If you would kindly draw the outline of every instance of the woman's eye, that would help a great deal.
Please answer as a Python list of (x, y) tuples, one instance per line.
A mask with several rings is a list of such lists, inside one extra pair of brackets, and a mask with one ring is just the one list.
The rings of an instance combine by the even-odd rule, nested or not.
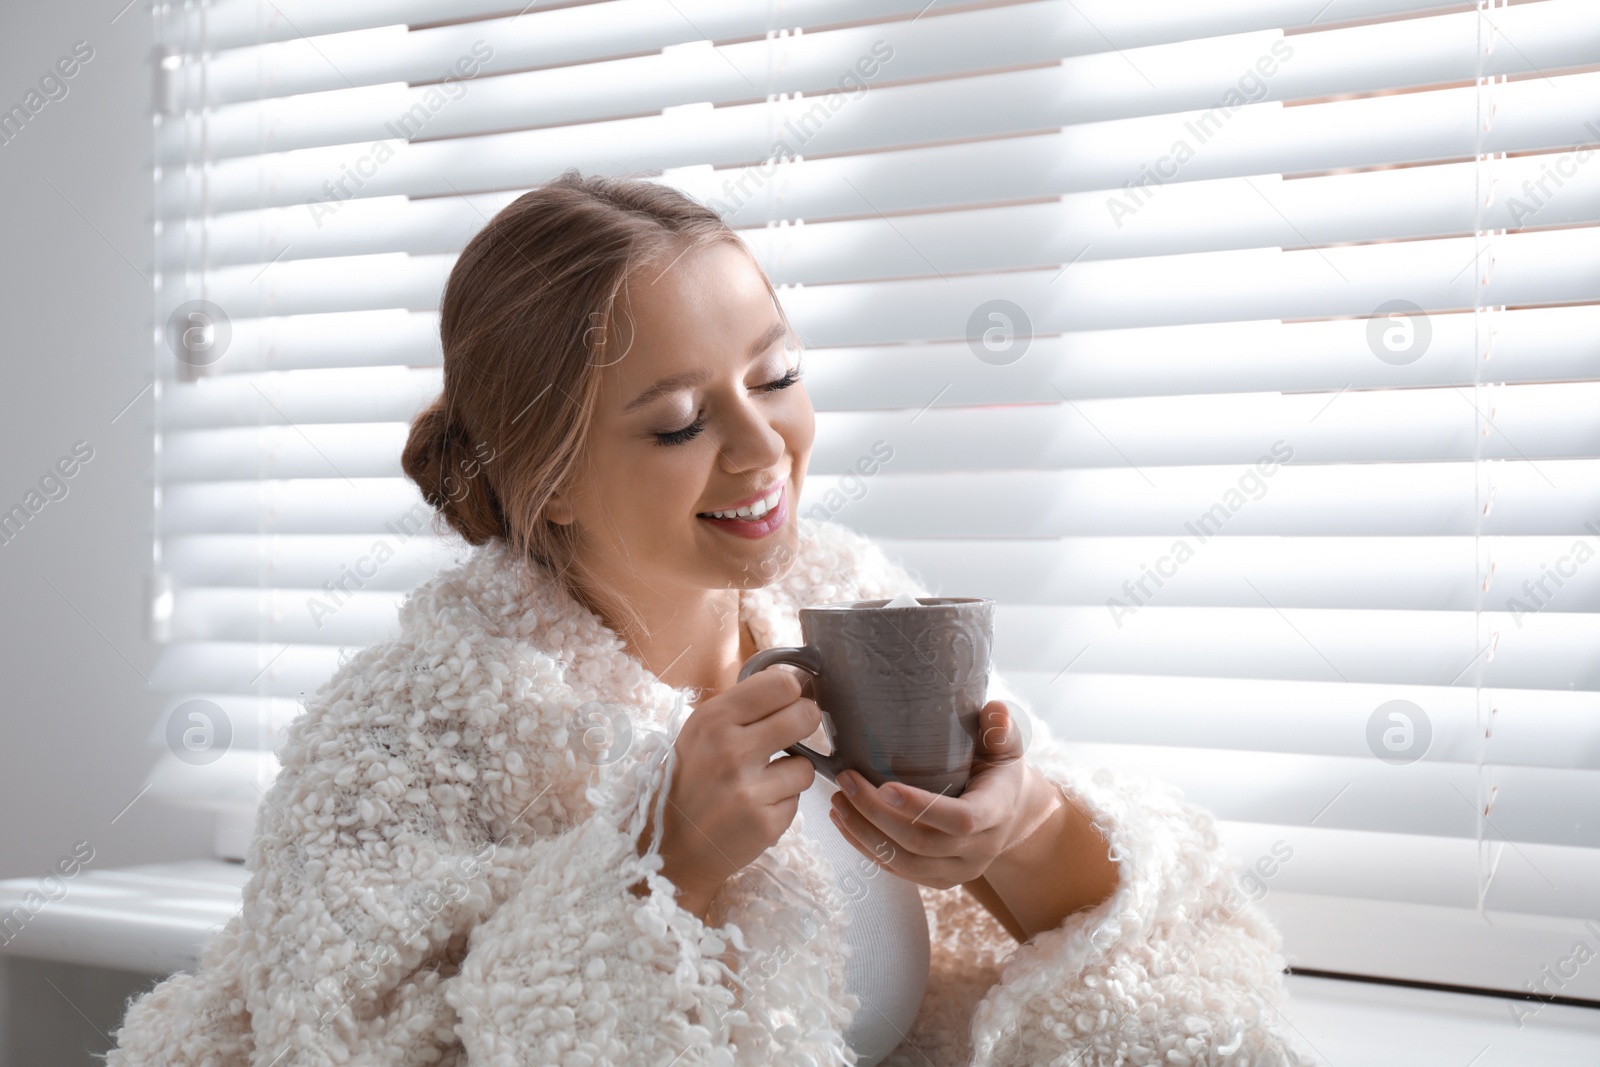
[(775, 391), (789, 387), (799, 381), (802, 375), (799, 364), (792, 368), (781, 378), (760, 387), (765, 391)]
[(684, 428), (676, 431), (655, 434), (658, 443), (662, 445), (675, 445), (684, 443), (696, 436), (704, 429), (704, 419), (699, 419)]
[[(668, 432), (658, 432), (654, 434), (658, 444), (666, 446), (682, 444), (699, 435), (705, 427), (704, 418), (697, 418), (695, 422), (679, 430)], [(782, 377), (757, 388), (764, 392), (773, 392), (790, 387), (802, 378), (801, 366), (797, 364)]]

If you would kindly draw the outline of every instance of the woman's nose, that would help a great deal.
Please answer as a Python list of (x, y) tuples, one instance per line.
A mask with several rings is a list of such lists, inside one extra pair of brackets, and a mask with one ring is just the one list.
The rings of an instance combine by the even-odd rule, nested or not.
[(745, 470), (775, 467), (787, 449), (787, 443), (778, 423), (753, 400), (739, 405), (725, 424), (727, 429), (719, 450), (724, 461), (734, 470)]

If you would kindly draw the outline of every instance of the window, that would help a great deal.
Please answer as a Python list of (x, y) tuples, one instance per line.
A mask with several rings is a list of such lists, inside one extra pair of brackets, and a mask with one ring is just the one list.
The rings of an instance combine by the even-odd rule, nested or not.
[[(654, 174), (715, 206), (746, 235), (806, 342), (819, 434), (801, 510), (860, 528), (945, 591), (998, 599), (998, 666), (1087, 761), (1158, 774), (1210, 809), (1301, 967), (1520, 990), (1600, 930), (1579, 924), (1600, 879), (1600, 282), (1600, 8), (1580, 0), (1444, 4), (1422, 0), (1221, 0), (1208, 4), (1074, 0), (965, 4), (800, 0), (769, 16), (767, 6), (633, 0), (571, 5), (408, 2), (325, 5), (225, 1), (157, 9), (164, 59), (157, 114), (158, 412), (155, 624), (168, 642), (156, 680), (173, 695), (153, 780), (168, 799), (218, 808), (220, 848), (237, 853), (274, 764), (274, 735), (348, 651), (381, 638), (403, 593), (450, 556), (397, 462), (409, 418), (439, 390), (436, 305), (455, 251), (507, 201), (566, 168)], [(1600, 998), (1594, 975), (1543, 992)]]

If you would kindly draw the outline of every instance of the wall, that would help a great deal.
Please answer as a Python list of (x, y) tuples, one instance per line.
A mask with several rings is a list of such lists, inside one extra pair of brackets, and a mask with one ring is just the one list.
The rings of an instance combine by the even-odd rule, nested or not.
[[(0, 10), (0, 110), (10, 110), (81, 40), (93, 53), (68, 79), (46, 85), (52, 95), (20, 130), (10, 126), (0, 147), (0, 194), (6, 207), (0, 254), (0, 367), (0, 511), (10, 511), (82, 440), (93, 456), (63, 482), (67, 495), (49, 502), (0, 550), (0, 603), (6, 606), (0, 654), (0, 723), (0, 877), (41, 878), (81, 840), (93, 848), (92, 868), (210, 855), (210, 818), (136, 799), (156, 752), (145, 744), (162, 704), (146, 683), (159, 649), (143, 639), (141, 623), (151, 551), (151, 287), (151, 16), (145, 3), (43, 4), (4, 0)], [(0, 1011), (0, 1049), (29, 1049), (27, 1063), (40, 1065), (39, 1047), (59, 1048), (62, 1063), (89, 1063), (84, 1048), (117, 1019), (106, 976), (79, 976), (82, 969), (53, 969), (54, 992), (37, 967), (11, 966), (2, 977), (10, 1008)], [(62, 1000), (82, 1000), (93, 1026)]]

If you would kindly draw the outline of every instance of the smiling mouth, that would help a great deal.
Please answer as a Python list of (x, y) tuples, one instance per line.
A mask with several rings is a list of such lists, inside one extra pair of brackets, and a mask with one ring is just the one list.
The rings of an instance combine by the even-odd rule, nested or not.
[(767, 495), (748, 505), (735, 509), (698, 513), (698, 517), (726, 520), (743, 521), (754, 521), (763, 518), (776, 508), (784, 490), (784, 483), (779, 483)]

